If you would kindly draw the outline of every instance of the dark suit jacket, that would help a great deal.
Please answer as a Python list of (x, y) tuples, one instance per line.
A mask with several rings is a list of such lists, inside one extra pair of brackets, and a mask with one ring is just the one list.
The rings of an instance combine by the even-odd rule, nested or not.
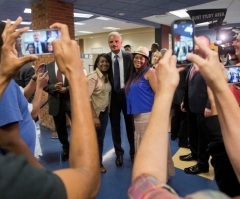
[[(70, 97), (69, 92), (65, 93), (66, 94), (61, 94), (58, 92), (54, 90), (54, 85), (58, 82), (57, 79), (55, 71), (55, 62), (52, 62), (47, 65), (47, 69), (49, 77), (49, 80), (47, 85), (44, 89), (48, 94), (49, 113), (51, 115), (55, 116), (58, 114), (60, 103), (60, 98), (62, 98), (64, 99), (64, 103), (66, 103), (66, 104), (70, 111), (71, 110), (70, 101)], [(68, 91), (69, 90), (69, 86), (68, 81), (65, 76), (65, 78), (64, 85), (62, 86), (67, 87)]]
[[(128, 80), (130, 75), (130, 71), (132, 59), (132, 54), (126, 51), (124, 51), (122, 50), (123, 59), (124, 73), (124, 82), (125, 84)], [(109, 79), (113, 89), (114, 87), (114, 76), (112, 73), (112, 75)], [(108, 54), (111, 58), (112, 60), (112, 52), (109, 52)], [(114, 93), (113, 91), (112, 94)]]
[[(27, 65), (22, 66), (19, 72), (14, 78), (15, 82), (20, 86), (23, 88), (25, 88), (30, 81), (32, 77), (35, 73), (35, 72), (34, 68), (30, 65), (26, 64)], [(33, 94), (28, 100), (30, 102), (31, 102), (34, 96)]]
[(184, 97), (185, 89), (185, 84), (186, 78), (189, 68), (190, 67), (186, 67), (184, 71), (180, 72), (180, 80), (177, 88), (175, 92), (173, 100), (173, 104), (175, 104), (180, 105), (182, 102)]
[(189, 78), (190, 72), (192, 67), (191, 67), (188, 72), (186, 79), (185, 86), (184, 106), (184, 107), (194, 113), (204, 114), (204, 113), (205, 108), (211, 108), (210, 103), (208, 99), (207, 88), (206, 82), (205, 81), (199, 72), (196, 72), (193, 76), (191, 80), (189, 82)]

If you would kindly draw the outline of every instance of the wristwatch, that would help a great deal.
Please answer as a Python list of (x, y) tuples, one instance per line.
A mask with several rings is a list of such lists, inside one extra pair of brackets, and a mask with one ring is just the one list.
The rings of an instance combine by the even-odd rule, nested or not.
[(37, 79), (37, 76), (32, 76), (31, 80), (32, 79), (34, 81), (38, 80)]

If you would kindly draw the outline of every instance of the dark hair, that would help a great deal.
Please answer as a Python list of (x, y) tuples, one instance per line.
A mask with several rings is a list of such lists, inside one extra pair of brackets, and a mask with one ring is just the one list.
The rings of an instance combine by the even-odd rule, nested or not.
[(130, 48), (132, 47), (128, 44), (123, 47), (126, 48), (128, 47)]
[(159, 48), (159, 44), (157, 43), (153, 43), (152, 46), (155, 46), (158, 50)]
[(0, 24), (0, 48), (3, 44), (3, 42), (2, 37), (1, 37), (3, 32), (5, 28), (6, 23), (1, 21)]
[(109, 79), (111, 77), (112, 73), (112, 62), (111, 58), (108, 54), (104, 53), (100, 54), (99, 54), (95, 61), (94, 66), (94, 68), (92, 69), (96, 70), (97, 66), (98, 63), (101, 57), (102, 57), (106, 58), (109, 63), (110, 66), (107, 72)]
[(34, 48), (35, 51), (35, 47), (33, 43), (29, 43), (27, 46), (26, 51), (28, 51), (30, 45), (32, 45)]
[[(134, 59), (137, 54), (138, 53), (134, 54), (133, 55), (130, 71), (130, 75), (128, 81), (126, 82), (125, 89), (126, 93), (128, 93), (130, 89), (130, 86), (132, 82), (138, 83), (140, 80), (145, 70), (149, 65), (149, 59), (145, 56), (144, 55), (145, 59), (145, 63), (142, 66), (138, 71), (137, 73), (136, 70), (134, 66)], [(133, 73), (135, 72), (136, 74)]]

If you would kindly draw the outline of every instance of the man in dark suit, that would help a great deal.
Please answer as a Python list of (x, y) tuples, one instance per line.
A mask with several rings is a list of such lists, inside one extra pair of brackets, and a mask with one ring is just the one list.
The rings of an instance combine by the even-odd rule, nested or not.
[(43, 89), (48, 93), (49, 114), (53, 116), (54, 121), (59, 140), (61, 142), (63, 150), (62, 156), (62, 160), (65, 161), (68, 159), (69, 155), (69, 147), (68, 134), (66, 124), (66, 115), (67, 113), (69, 117), (71, 120), (71, 108), (70, 103), (69, 88), (68, 81), (65, 77), (58, 69), (56, 62), (52, 62), (47, 65), (47, 69), (49, 77), (48, 85)]
[(123, 162), (123, 157), (124, 151), (121, 145), (120, 115), (122, 110), (124, 116), (127, 134), (128, 139), (130, 147), (130, 157), (133, 162), (135, 152), (134, 145), (134, 127), (133, 123), (132, 116), (127, 114), (126, 99), (124, 90), (125, 84), (129, 78), (130, 73), (131, 59), (132, 56), (131, 53), (121, 50), (122, 40), (121, 35), (117, 32), (111, 32), (108, 37), (108, 44), (111, 50), (109, 54), (112, 59), (113, 75), (110, 79), (112, 86), (111, 104), (110, 113), (110, 119), (112, 132), (112, 136), (116, 155), (116, 160), (115, 162), (118, 167), (122, 166)]
[[(185, 173), (194, 174), (205, 173), (209, 171), (209, 165), (208, 161), (209, 159), (209, 155), (207, 151), (208, 143), (207, 135), (206, 135), (201, 124), (201, 120), (211, 115), (210, 103), (208, 99), (207, 88), (206, 83), (201, 74), (195, 71), (196, 65), (193, 65), (190, 69), (187, 76), (186, 81), (186, 87), (184, 100), (180, 107), (183, 111), (187, 111), (188, 115), (189, 137), (189, 141), (190, 145), (191, 153), (187, 155), (180, 156), (180, 159), (183, 161), (197, 160), (197, 164), (193, 166), (184, 169)], [(211, 45), (210, 44), (210, 39), (205, 36), (200, 36), (199, 40), (207, 46)], [(195, 49), (195, 54), (197, 54), (201, 57), (206, 58), (205, 53), (196, 46)]]
[(153, 43), (151, 46), (151, 51), (149, 51), (149, 56), (150, 64), (153, 64), (153, 57), (155, 52), (159, 51), (159, 44), (157, 43)]
[(180, 73), (180, 79), (179, 84), (176, 90), (174, 95), (172, 107), (173, 107), (174, 111), (171, 121), (171, 139), (174, 140), (177, 138), (179, 138), (179, 147), (188, 148), (189, 148), (188, 137), (188, 132), (187, 117), (187, 113), (182, 111), (180, 106), (184, 97), (185, 87), (185, 82), (187, 73), (189, 69), (189, 67), (186, 67), (186, 69)]
[(39, 54), (46, 53), (46, 44), (43, 42), (41, 42), (40, 37), (40, 32), (34, 32), (33, 36), (34, 38), (35, 54)]

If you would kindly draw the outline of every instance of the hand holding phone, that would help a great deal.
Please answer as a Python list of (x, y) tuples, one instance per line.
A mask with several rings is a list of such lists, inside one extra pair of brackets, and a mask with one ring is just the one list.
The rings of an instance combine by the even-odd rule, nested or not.
[(49, 29), (45, 30), (37, 30), (29, 32), (24, 32), (22, 35), (21, 42), (21, 46), (22, 54), (24, 55), (33, 54), (40, 55), (47, 54), (51, 54), (53, 53), (53, 49), (52, 42), (53, 41), (60, 38), (60, 31), (57, 29)]
[(183, 19), (185, 20), (174, 20), (171, 26), (172, 32), (172, 48), (173, 52), (177, 57), (177, 65), (187, 65), (191, 63), (187, 58), (186, 55), (188, 53), (193, 53), (194, 51), (195, 44), (194, 41), (194, 33), (195, 35), (194, 26), (194, 22), (191, 20), (187, 20)]

